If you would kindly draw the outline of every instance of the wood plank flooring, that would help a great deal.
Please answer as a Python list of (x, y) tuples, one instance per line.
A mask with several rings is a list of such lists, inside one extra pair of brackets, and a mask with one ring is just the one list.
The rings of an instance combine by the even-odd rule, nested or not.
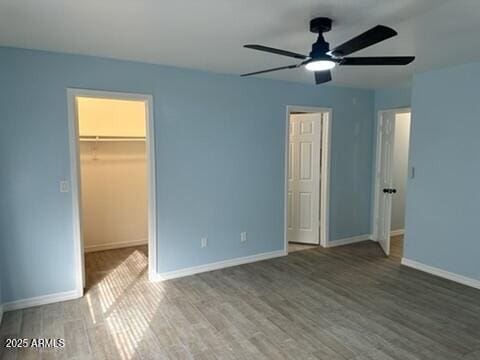
[(146, 248), (140, 247), (87, 254), (88, 291), (83, 299), (5, 313), (0, 332), (2, 337), (47, 337), (66, 338), (66, 348), (54, 350), (25, 349), (14, 351), (2, 350), (1, 359), (287, 359), (370, 360), (374, 359), (429, 360), (480, 360), (480, 291), (401, 266), (397, 257), (385, 258), (376, 243), (366, 242), (332, 249), (318, 248), (290, 253), (289, 256), (159, 283), (148, 283), (146, 276)]
[(314, 249), (318, 247), (318, 245), (311, 245), (295, 243), (288, 243), (288, 252), (290, 253), (298, 251), (302, 251), (312, 249)]

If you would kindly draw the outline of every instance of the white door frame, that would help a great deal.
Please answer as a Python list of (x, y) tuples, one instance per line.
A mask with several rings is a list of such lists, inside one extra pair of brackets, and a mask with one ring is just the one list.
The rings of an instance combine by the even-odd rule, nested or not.
[[(378, 241), (378, 235), (379, 231), (378, 227), (379, 221), (379, 210), (378, 203), (380, 191), (380, 180), (379, 173), (381, 158), (381, 147), (378, 145), (381, 144), (382, 138), (382, 132), (380, 127), (383, 114), (388, 113), (394, 113), (395, 116), (399, 114), (411, 113), (411, 108), (403, 107), (405, 108), (399, 108), (387, 109), (378, 111), (377, 117), (376, 138), (376, 147), (374, 177), (374, 206), (373, 229), (372, 240)], [(389, 226), (391, 228), (391, 220)]]
[(132, 100), (143, 101), (146, 105), (146, 146), (148, 181), (147, 179), (148, 197), (148, 274), (150, 282), (154, 280), (158, 271), (156, 241), (157, 237), (156, 218), (156, 179), (154, 130), (153, 99), (152, 95), (105, 91), (68, 88), (67, 93), (70, 160), (70, 168), (72, 203), (74, 249), (75, 255), (76, 290), (78, 296), (82, 297), (85, 284), (84, 247), (81, 225), (81, 189), (80, 166), (77, 107), (76, 102), (76, 97), (87, 97), (111, 99)]
[(332, 109), (323, 107), (316, 107), (296, 106), (288, 105), (286, 110), (285, 143), (284, 181), (284, 252), (288, 254), (288, 180), (289, 140), (289, 128), (290, 114), (295, 112), (316, 113), (324, 113), (328, 115), (323, 118), (321, 136), (321, 170), (320, 207), (320, 245), (323, 247), (328, 247), (329, 239), (329, 218), (330, 208), (329, 204), (330, 184), (330, 155), (331, 133)]

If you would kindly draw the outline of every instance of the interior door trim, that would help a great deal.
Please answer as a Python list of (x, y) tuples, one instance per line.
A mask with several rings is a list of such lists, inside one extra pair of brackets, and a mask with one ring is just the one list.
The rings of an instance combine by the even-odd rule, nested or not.
[(76, 288), (77, 297), (82, 297), (84, 292), (85, 280), (84, 247), (82, 235), (81, 218), (81, 189), (79, 147), (78, 132), (78, 122), (76, 97), (87, 97), (113, 99), (142, 101), (145, 103), (146, 115), (146, 141), (147, 167), (148, 175), (147, 179), (148, 193), (148, 276), (150, 281), (155, 281), (158, 277), (157, 240), (157, 213), (155, 151), (155, 137), (153, 107), (153, 96), (148, 94), (130, 93), (72, 88), (67, 88), (68, 128), (68, 135), (70, 155), (70, 173), (72, 205), (73, 240), (74, 244)]
[(284, 251), (288, 254), (288, 178), (289, 122), (290, 114), (295, 112), (322, 113), (324, 114), (322, 125), (321, 140), (321, 172), (320, 205), (320, 246), (328, 248), (329, 240), (330, 188), (330, 174), (331, 152), (331, 125), (333, 112), (331, 108), (319, 107), (312, 107), (289, 105), (286, 108), (285, 126), (284, 161)]

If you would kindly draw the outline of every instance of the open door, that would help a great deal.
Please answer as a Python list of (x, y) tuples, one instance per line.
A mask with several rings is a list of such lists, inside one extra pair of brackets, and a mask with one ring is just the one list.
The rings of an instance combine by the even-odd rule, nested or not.
[(288, 171), (288, 227), (288, 242), (319, 245), (320, 191), (320, 171), (321, 137), (322, 119), (323, 113), (318, 113), (312, 113), (290, 114), (289, 125), (289, 149), (288, 156), (289, 160)]
[(392, 202), (392, 195), (396, 191), (393, 187), (393, 157), (394, 143), (395, 121), (395, 111), (385, 111), (380, 114), (379, 123), (379, 133), (377, 155), (376, 179), (377, 183), (376, 190), (377, 191), (376, 198), (377, 203), (376, 206), (377, 211), (376, 218), (376, 239), (387, 256), (390, 254), (390, 230)]

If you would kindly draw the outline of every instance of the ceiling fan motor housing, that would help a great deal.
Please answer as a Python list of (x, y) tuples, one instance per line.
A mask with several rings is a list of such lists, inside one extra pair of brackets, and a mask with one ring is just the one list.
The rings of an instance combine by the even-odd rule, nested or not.
[(312, 59), (331, 59), (326, 54), (330, 49), (329, 43), (324, 40), (323, 33), (330, 31), (332, 26), (332, 19), (325, 17), (318, 17), (320, 18), (315, 18), (310, 21), (310, 32), (318, 34), (318, 38), (316, 42), (312, 46), (309, 56)]
[(311, 51), (309, 55), (310, 58), (315, 60), (318, 59), (331, 59), (330, 57), (325, 54), (330, 50), (330, 48), (329, 43), (324, 40), (323, 36), (320, 33), (318, 39), (312, 46), (312, 47)]

